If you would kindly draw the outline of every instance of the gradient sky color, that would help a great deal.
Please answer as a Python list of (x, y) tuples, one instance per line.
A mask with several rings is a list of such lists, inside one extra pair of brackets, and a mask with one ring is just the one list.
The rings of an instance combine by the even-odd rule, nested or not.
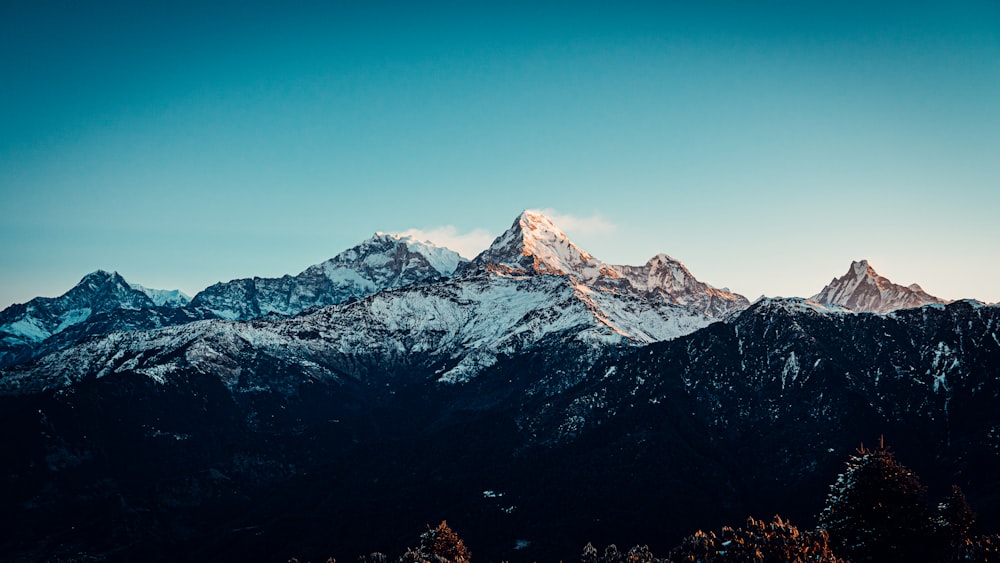
[(862, 257), (897, 284), (919, 283), (934, 296), (1000, 302), (1000, 2), (985, 2), (273, 2), (36, 2), (4, 2), (0, 18), (0, 306), (63, 293), (91, 270), (116, 270), (131, 282), (193, 294), (218, 280), (297, 273), (381, 231), (423, 233), (468, 255), (508, 227), (522, 209), (546, 209), (577, 244), (610, 263), (641, 264), (660, 251), (682, 260), (700, 280), (747, 295), (810, 296)]

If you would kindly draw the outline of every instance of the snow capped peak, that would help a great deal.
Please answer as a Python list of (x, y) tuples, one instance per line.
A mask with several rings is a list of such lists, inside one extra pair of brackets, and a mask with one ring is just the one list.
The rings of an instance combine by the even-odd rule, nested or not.
[(529, 210), (525, 210), (516, 219), (515, 224), (518, 225), (527, 238), (533, 238), (534, 235), (564, 239), (569, 239), (552, 221), (549, 217), (540, 212)]
[(633, 287), (644, 293), (660, 296), (673, 303), (694, 309), (712, 317), (722, 317), (728, 313), (746, 308), (749, 304), (748, 300), (744, 297), (724, 289), (718, 289), (697, 280), (683, 263), (661, 252), (649, 260), (644, 266), (635, 266), (617, 265), (612, 267), (624, 276)]
[(423, 255), (431, 265), (433, 267), (444, 276), (449, 276), (453, 274), (459, 265), (467, 260), (463, 258), (456, 252), (445, 247), (435, 245), (432, 241), (427, 240), (423, 241), (418, 240), (411, 235), (395, 234), (384, 235), (393, 238), (401, 244), (404, 244), (411, 252)]
[(151, 302), (144, 302), (148, 299), (145, 294), (133, 288), (119, 273), (102, 270), (96, 270), (83, 277), (79, 283), (59, 298), (85, 296), (88, 301), (98, 300), (109, 303), (109, 307), (101, 309), (113, 308), (119, 306), (126, 308), (140, 308), (151, 305)]
[[(515, 220), (511, 227), (497, 238), (487, 251), (495, 249), (529, 251), (539, 249), (544, 246), (553, 244), (567, 247), (574, 246), (567, 237), (549, 218), (540, 212), (524, 210)], [(577, 253), (584, 254), (590, 257), (585, 251), (577, 248)]]
[(518, 218), (517, 224), (519, 228), (523, 249), (522, 254), (526, 253), (536, 258), (536, 266), (546, 266), (552, 269), (571, 273), (582, 263), (590, 262), (594, 259), (589, 253), (573, 244), (565, 234), (546, 216), (536, 212), (524, 211)]
[(295, 276), (286, 275), (280, 278), (259, 278), (235, 280), (214, 285), (195, 296), (191, 303), (193, 307), (208, 311), (217, 317), (229, 320), (247, 320), (271, 314), (294, 315), (311, 308), (328, 306), (363, 297), (385, 290), (423, 283), (430, 283), (451, 275), (463, 260), (457, 252), (405, 235), (376, 232), (372, 237), (324, 262), (312, 266)]
[(659, 253), (647, 261), (646, 265), (650, 266), (672, 264), (678, 264), (682, 268), (686, 269), (681, 262), (668, 255), (664, 253)]
[(644, 266), (640, 267), (620, 265), (614, 267), (622, 272), (636, 288), (645, 291), (663, 290), (669, 293), (677, 290), (681, 290), (697, 281), (687, 268), (679, 261), (664, 253), (660, 253), (648, 260)]
[(526, 210), (517, 217), (510, 228), (502, 234), (484, 251), (472, 261), (466, 270), (486, 271), (504, 275), (567, 275), (576, 282), (586, 283), (620, 278), (620, 274), (604, 262), (594, 259), (589, 253), (577, 246), (546, 216), (539, 212)]
[(464, 270), (480, 272), (484, 271), (500, 275), (552, 275), (567, 276), (574, 283), (604, 292), (629, 294), (653, 302), (680, 306), (708, 317), (719, 318), (730, 312), (745, 308), (749, 303), (744, 297), (725, 290), (719, 290), (697, 280), (681, 262), (664, 253), (656, 255), (643, 266), (620, 266), (607, 264), (577, 246), (544, 214), (528, 210), (520, 214), (509, 229), (497, 238), (489, 248), (474, 259)]
[(129, 284), (125, 281), (123, 277), (115, 271), (109, 272), (103, 269), (99, 269), (84, 276), (81, 280), (73, 289), (96, 289), (108, 286), (126, 288), (130, 288)]
[(97, 270), (86, 275), (75, 286), (59, 297), (38, 297), (24, 304), (14, 305), (0, 312), (0, 366), (30, 359), (37, 345), (51, 337), (85, 321), (95, 314), (110, 313), (117, 310), (134, 311), (154, 308), (154, 302), (144, 293), (133, 288), (116, 272)]
[(864, 259), (859, 261), (852, 261), (851, 268), (857, 278), (866, 276), (873, 277), (877, 277), (876, 273), (867, 260)]
[(189, 296), (177, 289), (171, 290), (153, 289), (145, 287), (139, 284), (131, 283), (130, 287), (146, 295), (158, 306), (183, 307), (187, 305), (191, 299)]
[(117, 272), (109, 272), (103, 269), (99, 269), (85, 275), (81, 281), (106, 280), (118, 275)]
[(899, 309), (917, 307), (934, 303), (946, 303), (942, 299), (929, 295), (916, 283), (907, 287), (895, 284), (888, 279), (878, 274), (867, 260), (854, 261), (846, 274), (839, 278), (834, 279), (819, 293), (813, 296), (812, 300), (825, 304), (833, 304), (849, 308), (855, 311), (884, 314)]
[(396, 268), (401, 272), (406, 269), (431, 267), (438, 276), (450, 276), (464, 259), (456, 252), (446, 248), (437, 246), (429, 241), (420, 241), (408, 235), (377, 232), (373, 237), (321, 264), (312, 268), (323, 267), (328, 273), (345, 266), (353, 269), (362, 268), (366, 269), (384, 267)]

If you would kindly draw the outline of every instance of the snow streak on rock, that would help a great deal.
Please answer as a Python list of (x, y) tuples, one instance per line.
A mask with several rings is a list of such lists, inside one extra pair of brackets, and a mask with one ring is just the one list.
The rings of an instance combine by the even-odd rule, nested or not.
[(117, 309), (135, 311), (155, 308), (156, 304), (146, 293), (132, 288), (119, 274), (99, 270), (87, 275), (75, 286), (62, 296), (54, 298), (38, 297), (24, 304), (15, 304), (0, 312), (0, 367), (30, 358), (34, 346), (68, 329), (86, 321), (94, 314), (108, 313)]
[(592, 285), (596, 283), (611, 283), (622, 276), (604, 262), (596, 259), (570, 241), (566, 235), (554, 225), (548, 217), (534, 211), (523, 211), (510, 228), (496, 239), (488, 249), (484, 251), (470, 263), (461, 267), (461, 271), (485, 271), (513, 275), (550, 275), (569, 276), (574, 282)]
[(253, 278), (219, 284), (197, 295), (186, 310), (226, 320), (259, 319), (251, 323), (204, 322), (153, 331), (110, 334), (49, 357), (35, 366), (9, 371), (4, 381), (7, 392), (65, 386), (91, 375), (124, 372), (144, 373), (160, 382), (182, 367), (216, 375), (230, 386), (245, 386), (254, 371), (248, 367), (263, 357), (323, 378), (346, 376), (364, 382), (394, 377), (392, 373), (431, 373), (443, 383), (467, 381), (503, 359), (558, 343), (578, 351), (581, 362), (609, 346), (631, 346), (675, 338), (703, 328), (730, 311), (746, 307), (746, 299), (696, 281), (681, 263), (659, 256), (643, 267), (628, 268), (629, 278), (575, 245), (544, 215), (525, 211), (493, 245), (470, 263), (463, 263), (456, 253), (404, 237), (381, 234), (297, 275), (275, 279)]
[(131, 283), (130, 287), (147, 295), (157, 306), (182, 307), (188, 305), (191, 300), (189, 296), (178, 290), (164, 290), (147, 288), (139, 284)]
[(190, 306), (210, 311), (213, 316), (230, 320), (248, 320), (272, 314), (294, 315), (311, 308), (337, 304), (353, 298), (360, 298), (384, 290), (431, 282), (452, 274), (463, 260), (456, 252), (405, 236), (377, 233), (373, 237), (325, 262), (310, 267), (298, 275), (278, 278), (247, 278), (214, 285), (196, 295)]
[(895, 284), (886, 278), (877, 274), (866, 260), (853, 262), (847, 273), (841, 277), (833, 280), (819, 293), (810, 299), (816, 302), (843, 306), (858, 312), (870, 312), (883, 314), (900, 309), (918, 307), (929, 304), (942, 304), (946, 301), (928, 294), (916, 283), (906, 287)]
[(645, 266), (613, 266), (636, 288), (650, 294), (660, 296), (672, 302), (701, 312), (712, 317), (722, 317), (730, 313), (745, 309), (749, 304), (746, 298), (741, 295), (715, 288), (705, 283), (698, 281), (682, 263), (665, 254), (659, 254), (648, 261)]

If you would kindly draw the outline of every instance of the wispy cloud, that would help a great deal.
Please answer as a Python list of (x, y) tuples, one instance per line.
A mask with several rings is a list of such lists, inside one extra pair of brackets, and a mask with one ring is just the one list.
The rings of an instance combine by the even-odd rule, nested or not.
[(550, 218), (555, 225), (565, 232), (573, 234), (594, 234), (609, 233), (616, 230), (616, 225), (608, 221), (599, 215), (593, 215), (586, 217), (580, 217), (569, 214), (562, 213), (550, 208), (538, 210), (538, 211)]
[(447, 225), (428, 229), (420, 229), (412, 228), (397, 234), (409, 236), (422, 241), (429, 241), (438, 246), (446, 247), (457, 252), (465, 258), (473, 258), (488, 247), (496, 237), (485, 229), (478, 228), (464, 233), (459, 232), (457, 228), (451, 225)]

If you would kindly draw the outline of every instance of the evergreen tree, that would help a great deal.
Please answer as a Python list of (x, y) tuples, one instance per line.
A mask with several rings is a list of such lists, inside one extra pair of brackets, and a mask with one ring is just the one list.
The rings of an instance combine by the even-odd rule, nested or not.
[(420, 552), (428, 561), (435, 556), (446, 560), (452, 563), (469, 563), (471, 554), (457, 534), (448, 526), (446, 521), (442, 521), (436, 528), (430, 529), (421, 535)]
[(682, 544), (671, 551), (668, 559), (669, 563), (745, 563), (749, 562), (772, 563), (846, 563), (831, 551), (826, 533), (822, 530), (802, 532), (795, 526), (776, 515), (771, 522), (749, 518), (745, 528), (722, 527), (721, 533), (699, 531), (683, 540)]
[(584, 547), (581, 554), (581, 563), (598, 563), (599, 559), (598, 551), (596, 547), (594, 547), (592, 543), (588, 542)]
[(995, 534), (971, 538), (963, 544), (959, 546), (953, 554), (950, 561), (957, 563), (1000, 563), (1000, 535)]
[(953, 485), (951, 494), (938, 507), (938, 522), (942, 532), (953, 552), (971, 541), (970, 534), (972, 528), (975, 523), (975, 515), (968, 504), (965, 495), (957, 485)]
[(916, 474), (898, 462), (890, 451), (881, 444), (875, 451), (862, 447), (847, 461), (847, 469), (831, 486), (826, 505), (819, 518), (819, 525), (828, 532), (832, 548), (838, 555), (856, 563), (867, 561), (889, 562), (916, 561), (940, 561), (945, 555), (947, 543), (938, 531), (933, 513), (925, 497), (925, 489)]
[(631, 548), (626, 555), (625, 560), (628, 563), (653, 563), (655, 559), (652, 553), (647, 545), (638, 545)]

